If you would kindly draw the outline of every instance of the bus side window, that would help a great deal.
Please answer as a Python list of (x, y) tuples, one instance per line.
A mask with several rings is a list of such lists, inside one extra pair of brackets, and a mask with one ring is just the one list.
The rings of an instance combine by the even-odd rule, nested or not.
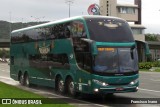
[(90, 50), (89, 43), (88, 43), (80, 39), (83, 38), (87, 38), (87, 37), (84, 25), (81, 21), (75, 21), (72, 23), (71, 30), (73, 34), (72, 37), (73, 41), (74, 49), (75, 54), (77, 63), (79, 67), (89, 72), (91, 72), (91, 55)]
[(86, 34), (85, 28), (83, 22), (79, 21), (73, 21), (71, 25), (71, 28), (70, 29), (73, 35), (72, 34), (73, 37), (86, 38), (87, 35)]
[(70, 31), (67, 25), (65, 28), (65, 37), (68, 38), (69, 38), (71, 34), (70, 35)]
[(30, 66), (37, 68), (49, 68), (50, 66), (54, 68), (61, 69), (70, 69), (70, 67), (68, 58), (67, 54), (50, 54), (43, 56), (37, 54), (35, 55), (29, 55), (29, 58)]
[(53, 66), (52, 64), (53, 68), (66, 69), (70, 69), (69, 61), (68, 58), (67, 54), (52, 54), (52, 56)]
[(68, 28), (67, 24), (63, 23), (65, 24), (58, 24), (52, 27), (51, 31), (52, 30), (51, 32), (50, 30), (52, 36), (53, 35), (54, 35), (56, 39), (60, 39), (69, 38), (70, 36), (70, 30)]
[(88, 43), (85, 42), (80, 39), (83, 38), (87, 38), (87, 37), (84, 25), (81, 21), (73, 21), (71, 25), (71, 26), (70, 30), (71, 28), (73, 42), (75, 53), (76, 51), (79, 52), (85, 52), (83, 51), (87, 52), (85, 51), (89, 52), (86, 50), (90, 49), (88, 47)]

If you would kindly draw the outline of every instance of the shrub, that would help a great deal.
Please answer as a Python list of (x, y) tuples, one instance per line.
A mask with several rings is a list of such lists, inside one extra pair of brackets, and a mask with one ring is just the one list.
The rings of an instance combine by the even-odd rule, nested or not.
[(0, 50), (0, 58), (4, 58), (2, 57), (9, 58), (10, 56), (10, 52), (7, 50)]
[(155, 61), (157, 62), (143, 62), (139, 63), (139, 69), (151, 69), (153, 67), (160, 67), (160, 61)]
[(160, 67), (160, 61), (156, 61), (155, 63), (154, 61), (152, 66), (155, 67)]
[(152, 68), (152, 63), (150, 62), (142, 62), (140, 63), (139, 64), (139, 69), (148, 69)]

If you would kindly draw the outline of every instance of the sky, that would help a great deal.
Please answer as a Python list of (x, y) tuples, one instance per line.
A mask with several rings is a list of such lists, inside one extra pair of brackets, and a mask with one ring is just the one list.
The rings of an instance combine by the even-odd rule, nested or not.
[[(65, 2), (68, 0), (0, 0), (0, 20), (8, 21), (13, 22), (22, 22), (41, 21), (52, 21), (69, 17), (69, 11), (68, 13), (69, 8), (68, 4)], [(143, 25), (147, 28), (145, 31), (145, 33), (156, 33), (160, 34), (160, 8), (159, 3), (160, 5), (160, 0), (150, 0), (142, 0), (142, 25)], [(74, 2), (72, 3), (71, 4), (71, 16), (88, 15), (87, 10), (89, 6), (90, 5), (94, 3), (99, 4), (99, 0), (71, 0)], [(133, 2), (133, 0), (118, 0), (116, 1), (120, 4), (132, 4)]]

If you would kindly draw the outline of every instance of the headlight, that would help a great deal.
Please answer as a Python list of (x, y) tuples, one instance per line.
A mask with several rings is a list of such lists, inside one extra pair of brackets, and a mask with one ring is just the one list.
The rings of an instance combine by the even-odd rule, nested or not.
[(140, 80), (136, 79), (135, 80), (130, 82), (130, 85), (134, 85), (135, 84)]
[(108, 84), (104, 82), (97, 80), (93, 79), (93, 82), (102, 86), (107, 86)]

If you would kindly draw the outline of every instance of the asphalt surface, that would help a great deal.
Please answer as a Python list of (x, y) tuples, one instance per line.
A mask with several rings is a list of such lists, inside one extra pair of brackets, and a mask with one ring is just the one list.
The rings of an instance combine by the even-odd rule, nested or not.
[(52, 88), (37, 86), (29, 88), (24, 86), (22, 86), (17, 82), (11, 79), (9, 74), (10, 70), (9, 69), (9, 65), (5, 63), (0, 63), (0, 81), (10, 84), (23, 89), (26, 90), (31, 91), (38, 94), (42, 95), (49, 98), (59, 98), (64, 100), (70, 104), (79, 107), (83, 106), (84, 107), (103, 107), (107, 106), (111, 107), (115, 106), (122, 107), (129, 107), (127, 106), (136, 107), (160, 107), (160, 104), (132, 104), (128, 105), (120, 104), (113, 104), (109, 99), (115, 98), (116, 99), (121, 99), (125, 98), (125, 99), (144, 98), (156, 98), (160, 99), (160, 73), (156, 72), (140, 72), (140, 84), (139, 91), (135, 93), (117, 93), (112, 96), (103, 97), (99, 96), (92, 96), (86, 95), (81, 98), (76, 98), (76, 99), (68, 97), (65, 95), (59, 95), (55, 93), (53, 88)]

